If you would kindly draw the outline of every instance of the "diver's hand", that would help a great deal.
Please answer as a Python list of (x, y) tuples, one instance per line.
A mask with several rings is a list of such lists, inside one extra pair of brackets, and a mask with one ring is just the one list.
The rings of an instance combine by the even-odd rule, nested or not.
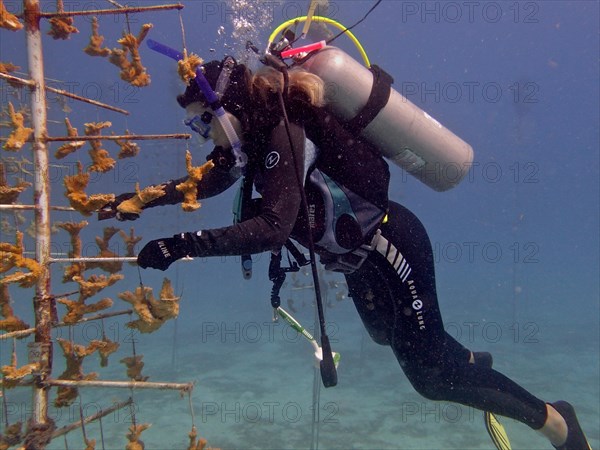
[(115, 218), (119, 221), (131, 221), (135, 220), (140, 217), (139, 214), (131, 213), (126, 213), (118, 211), (118, 206), (123, 202), (130, 199), (136, 195), (135, 193), (124, 193), (117, 196), (114, 201), (108, 203), (101, 208), (98, 212), (98, 220), (103, 220), (113, 218)]
[(169, 238), (165, 238), (149, 241), (139, 253), (137, 260), (139, 266), (145, 269), (149, 267), (163, 271), (167, 269), (173, 262), (186, 256), (194, 256), (194, 248), (193, 244), (187, 236), (187, 233), (181, 233)]

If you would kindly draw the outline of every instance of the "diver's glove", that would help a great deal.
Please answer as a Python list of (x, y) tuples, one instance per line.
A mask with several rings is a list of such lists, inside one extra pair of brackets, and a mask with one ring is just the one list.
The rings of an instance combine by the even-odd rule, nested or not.
[(126, 213), (118, 211), (118, 206), (123, 202), (130, 199), (136, 195), (135, 193), (124, 193), (115, 197), (113, 201), (108, 203), (101, 208), (98, 212), (98, 220), (103, 220), (111, 218), (115, 218), (119, 221), (132, 221), (138, 219), (141, 215), (134, 213)]
[(193, 239), (191, 237), (190, 233), (182, 233), (174, 235), (172, 238), (165, 238), (149, 241), (139, 253), (137, 260), (139, 266), (145, 269), (149, 267), (163, 271), (167, 269), (173, 262), (187, 256), (197, 256)]

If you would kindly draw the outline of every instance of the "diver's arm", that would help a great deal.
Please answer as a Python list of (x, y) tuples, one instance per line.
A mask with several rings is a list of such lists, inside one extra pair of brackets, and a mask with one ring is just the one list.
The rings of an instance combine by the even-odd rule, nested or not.
[[(250, 254), (281, 248), (290, 235), (296, 221), (301, 203), (301, 194), (296, 176), (294, 159), (285, 128), (282, 124), (273, 130), (269, 147), (266, 152), (261, 171), (264, 187), (261, 191), (262, 197), (261, 212), (254, 218), (226, 227), (189, 233), (181, 233), (169, 238), (152, 241), (145, 246), (138, 258), (138, 262), (142, 268), (152, 267), (164, 270), (175, 260), (187, 255), (196, 257)], [(300, 172), (303, 173), (304, 132), (300, 126), (291, 124), (290, 128)]]
[[(273, 130), (265, 159), (258, 164), (264, 165), (261, 171), (263, 181), (261, 209), (258, 215), (248, 220), (227, 227), (203, 231), (191, 234), (195, 249), (196, 256), (220, 256), (258, 253), (281, 248), (290, 235), (296, 221), (301, 202), (301, 196), (296, 179), (294, 159), (285, 128), (282, 123)], [(291, 131), (298, 162), (303, 165), (304, 132), (300, 126), (291, 124)]]
[[(218, 162), (223, 159), (218, 157), (221, 151), (219, 146), (206, 158), (215, 162), (215, 167), (208, 171), (197, 184), (197, 200), (213, 197), (225, 191), (236, 182), (238, 178), (231, 169), (232, 165), (227, 162)], [(144, 205), (143, 209), (166, 205), (174, 205), (183, 202), (184, 198), (183, 193), (177, 190), (175, 187), (189, 178), (187, 176), (176, 180), (171, 180), (157, 186), (162, 187), (164, 191), (164, 195)], [(99, 219), (102, 219), (115, 217), (119, 220), (135, 220), (140, 216), (137, 214), (119, 212), (119, 205), (123, 202), (135, 196), (135, 193), (124, 193), (117, 196), (114, 201), (109, 203), (102, 208), (99, 213)]]
[[(234, 160), (230, 150), (217, 146), (213, 150), (207, 157), (207, 161), (213, 161), (214, 167), (207, 172), (197, 184), (197, 199), (200, 200), (216, 196), (226, 190), (238, 180), (238, 176), (234, 175), (232, 169), (234, 165)], [(163, 205), (171, 205), (183, 202), (184, 198), (183, 193), (177, 190), (175, 187), (189, 178), (187, 176), (176, 180), (171, 180), (163, 185), (166, 194), (145, 205), (146, 208)]]

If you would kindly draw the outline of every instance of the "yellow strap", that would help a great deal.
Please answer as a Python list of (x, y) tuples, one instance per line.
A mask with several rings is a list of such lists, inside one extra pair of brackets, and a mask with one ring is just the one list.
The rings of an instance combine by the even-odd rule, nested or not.
[[(280, 33), (289, 26), (304, 22), (308, 20), (308, 16), (301, 16), (287, 21), (278, 26), (271, 34), (266, 48), (269, 48), (276, 37)], [(371, 65), (367, 55), (364, 49), (354, 34), (348, 30), (345, 33), (356, 46), (366, 66), (370, 67)], [(316, 22), (323, 22), (334, 26), (341, 30), (346, 30), (346, 27), (334, 20), (323, 16), (313, 16), (312, 20)]]
[(318, 0), (312, 0), (309, 8), (307, 16), (307, 20), (306, 20), (302, 31), (302, 35), (304, 38), (307, 34), (309, 30), (312, 19), (313, 16), (318, 3)]

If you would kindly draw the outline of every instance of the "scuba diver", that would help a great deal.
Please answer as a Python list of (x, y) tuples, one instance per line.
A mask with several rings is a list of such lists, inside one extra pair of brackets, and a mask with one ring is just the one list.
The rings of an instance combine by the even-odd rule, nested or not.
[[(225, 60), (206, 63), (201, 69), (240, 138), (247, 161), (244, 171), (244, 182), (260, 194), (260, 199), (247, 199), (245, 216), (231, 226), (180, 233), (148, 242), (138, 255), (138, 266), (165, 271), (174, 261), (186, 257), (249, 255), (269, 251), (278, 256), (292, 239), (304, 247), (312, 246), (327, 270), (344, 273), (350, 296), (371, 338), (380, 345), (390, 346), (402, 369), (414, 388), (427, 399), (455, 402), (517, 420), (542, 433), (556, 449), (581, 450), (590, 448), (571, 405), (563, 400), (548, 404), (492, 368), (492, 356), (485, 352), (471, 352), (445, 331), (437, 299), (432, 248), (425, 227), (411, 211), (388, 198), (390, 176), (388, 165), (376, 147), (345, 125), (324, 107), (324, 84), (321, 78), (301, 68), (289, 69), (287, 84), (281, 72), (271, 67), (264, 67), (254, 73), (228, 56)], [(227, 136), (197, 83), (193, 79), (176, 101), (187, 113), (186, 123), (204, 139), (211, 139), (216, 147), (208, 157), (215, 165), (198, 183), (198, 199), (215, 196), (233, 185), (240, 176)], [(146, 204), (145, 208), (182, 203), (184, 194), (175, 188), (184, 178), (163, 183), (165, 195)], [(119, 204), (135, 195), (127, 192), (105, 207), (114, 212), (118, 220), (136, 220), (139, 215), (119, 212)]]

